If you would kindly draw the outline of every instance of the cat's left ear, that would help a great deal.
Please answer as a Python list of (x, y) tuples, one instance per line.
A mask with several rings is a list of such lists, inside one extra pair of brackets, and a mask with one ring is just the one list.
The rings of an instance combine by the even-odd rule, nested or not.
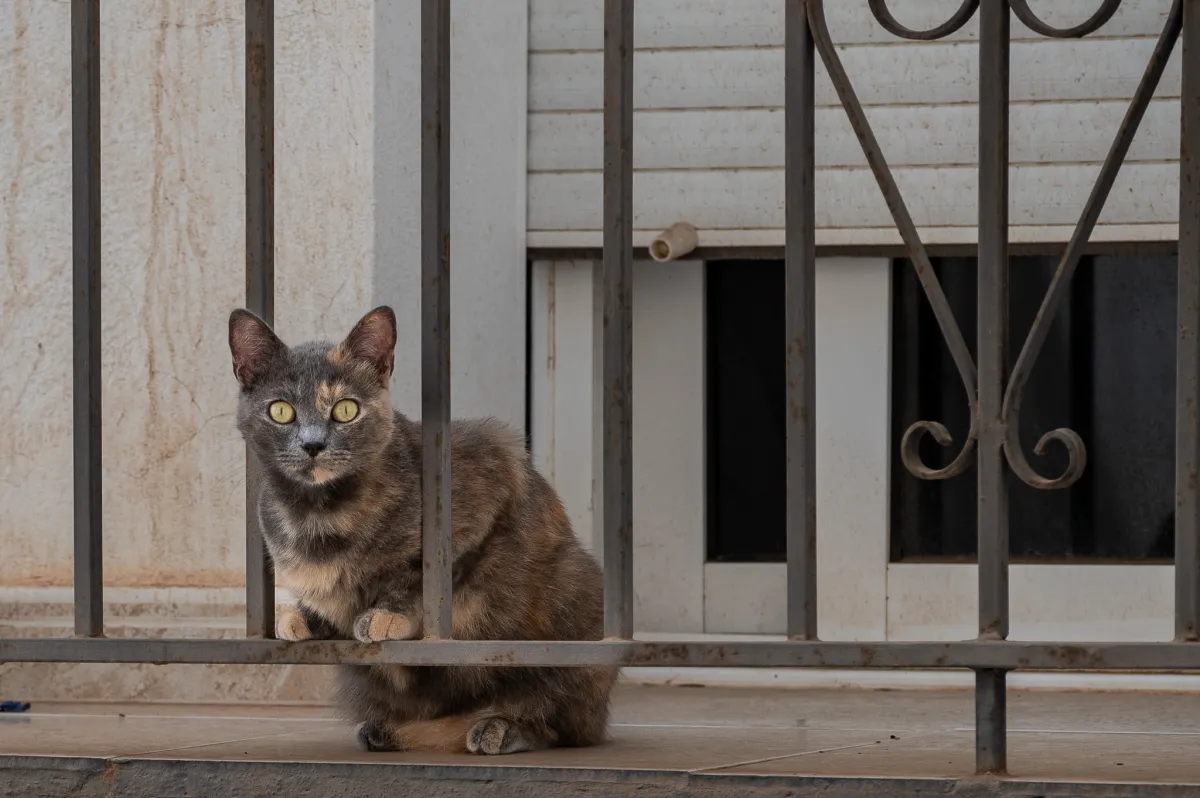
[(343, 342), (336, 347), (335, 356), (339, 358), (368, 362), (376, 372), (380, 385), (386, 386), (394, 370), (394, 354), (397, 338), (396, 318), (393, 310), (387, 306), (381, 306), (366, 314), (357, 324)]
[(236, 309), (231, 314), (229, 320), (229, 343), (233, 361), (233, 372), (239, 383), (245, 388), (252, 388), (257, 380), (267, 372), (274, 361), (288, 348), (274, 333), (267, 324), (252, 313), (243, 309)]

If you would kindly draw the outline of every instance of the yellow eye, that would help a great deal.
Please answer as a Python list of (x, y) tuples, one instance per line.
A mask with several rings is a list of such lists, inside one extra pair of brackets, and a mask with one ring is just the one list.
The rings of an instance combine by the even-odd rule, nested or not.
[(334, 405), (332, 412), (332, 416), (334, 420), (342, 423), (346, 423), (354, 420), (357, 416), (359, 412), (359, 407), (358, 403), (350, 399), (342, 399)]
[(295, 412), (293, 407), (288, 403), (284, 401), (276, 401), (271, 403), (268, 409), (271, 419), (280, 424), (290, 424), (295, 418)]

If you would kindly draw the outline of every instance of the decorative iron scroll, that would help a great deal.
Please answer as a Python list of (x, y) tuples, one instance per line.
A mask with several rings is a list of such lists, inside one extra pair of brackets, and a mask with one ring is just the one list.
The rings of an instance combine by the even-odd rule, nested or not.
[[(967, 438), (958, 454), (950, 464), (940, 469), (930, 468), (921, 461), (918, 448), (921, 439), (928, 433), (942, 446), (949, 446), (953, 441), (946, 427), (938, 421), (918, 421), (908, 428), (902, 440), (901, 455), (906, 468), (916, 476), (927, 480), (946, 479), (962, 474), (970, 465), (977, 438), (978, 414), (975, 364), (928, 256), (927, 252), (850, 80), (833, 44), (825, 17), (823, 0), (809, 0), (808, 7), (811, 36), (844, 108), (899, 231), (921, 286), (930, 304), (950, 351), (964, 388), (970, 408), (971, 426)], [(931, 38), (933, 34), (948, 35), (965, 24), (978, 6), (978, 0), (968, 0), (950, 22), (931, 31), (918, 32), (899, 26), (881, 0), (871, 0), (871, 10), (885, 14), (879, 19), (888, 29), (908, 38)]]
[[(1026, 484), (1039, 489), (1060, 489), (1072, 485), (1083, 475), (1087, 458), (1086, 447), (1077, 432), (1065, 427), (1046, 432), (1034, 447), (1034, 454), (1042, 456), (1053, 441), (1063, 446), (1070, 458), (1066, 469), (1058, 476), (1046, 477), (1031, 467), (1019, 441), (1020, 408), (1027, 382), (1118, 173), (1181, 32), (1182, 0), (1174, 0), (1165, 26), (1108, 153), (1010, 375), (1003, 398), (1004, 454), (1011, 470)], [(929, 480), (946, 479), (961, 474), (971, 465), (979, 430), (977, 371), (974, 363), (917, 230), (830, 35), (822, 0), (807, 0), (808, 17), (813, 40), (895, 222), (920, 283), (944, 337), (967, 395), (971, 424), (961, 450), (949, 465), (935, 470), (921, 461), (918, 446), (926, 433), (942, 446), (954, 443), (944, 424), (923, 419), (912, 424), (902, 438), (900, 453), (905, 467), (916, 477)], [(932, 41), (952, 35), (965, 26), (977, 12), (981, 0), (965, 0), (947, 22), (927, 30), (912, 30), (896, 20), (885, 0), (868, 0), (870, 9), (881, 26), (894, 35), (911, 40)], [(1122, 0), (1105, 0), (1087, 21), (1065, 29), (1047, 24), (1032, 11), (1027, 0), (1006, 0), (1013, 14), (1029, 29), (1042, 36), (1057, 38), (1081, 38), (1101, 28), (1117, 11)]]
[(1081, 38), (1094, 32), (1107, 23), (1119, 8), (1121, 0), (1105, 0), (1092, 17), (1075, 27), (1063, 29), (1045, 23), (1030, 9), (1027, 0), (1009, 0), (1010, 7), (1019, 20), (1032, 30), (1040, 35), (1051, 38)]
[(930, 41), (944, 38), (958, 31), (974, 16), (979, 6), (979, 0), (964, 0), (961, 6), (947, 22), (933, 28), (922, 31), (913, 30), (899, 23), (892, 14), (887, 4), (887, 0), (869, 0), (869, 6), (874, 16), (885, 29), (897, 37), (914, 40)]

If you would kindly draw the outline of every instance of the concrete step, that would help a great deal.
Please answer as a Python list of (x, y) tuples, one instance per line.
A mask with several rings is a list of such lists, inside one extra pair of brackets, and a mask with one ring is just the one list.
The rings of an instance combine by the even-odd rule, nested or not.
[[(240, 702), (317, 704), (329, 701), (333, 668), (328, 666), (270, 665), (178, 665), (162, 666), (134, 663), (0, 663), (0, 699), (32, 701), (158, 701), (216, 703)], [(116, 638), (165, 638), (188, 639), (239, 638), (246, 634), (241, 616), (227, 613), (221, 615), (173, 617), (147, 615), (132, 617), (108, 616), (104, 634)], [(73, 632), (73, 617), (61, 613), (36, 617), (24, 612), (20, 617), (0, 620), (0, 636), (32, 638), (69, 637)]]
[(916, 778), (770, 775), (607, 767), (595, 768), (475, 764), (436, 765), (258, 761), (207, 761), (133, 758), (122, 761), (65, 757), (0, 757), (0, 798), (161, 798), (165, 796), (235, 796), (239, 798), (274, 798), (279, 795), (331, 796), (350, 795), (360, 798), (507, 798), (794, 798), (805, 795), (826, 798), (931, 798), (951, 795), (962, 798), (1195, 798), (1197, 785), (1143, 784), (1086, 781), (1058, 782), (966, 778)]

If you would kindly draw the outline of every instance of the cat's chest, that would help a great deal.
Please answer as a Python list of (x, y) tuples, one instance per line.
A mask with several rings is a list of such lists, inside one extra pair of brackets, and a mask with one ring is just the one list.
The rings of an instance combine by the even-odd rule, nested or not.
[(271, 518), (269, 539), (271, 551), (281, 583), (309, 607), (339, 628), (350, 628), (360, 609), (357, 605), (365, 566), (364, 555), (356, 545), (355, 529), (349, 528), (343, 515), (324, 513), (299, 513), (280, 508), (273, 512), (267, 511)]

